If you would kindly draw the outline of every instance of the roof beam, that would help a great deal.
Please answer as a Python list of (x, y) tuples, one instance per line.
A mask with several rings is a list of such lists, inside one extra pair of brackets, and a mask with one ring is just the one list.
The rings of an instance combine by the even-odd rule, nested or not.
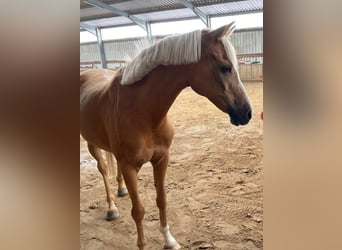
[(185, 6), (190, 9), (203, 21), (206, 26), (210, 28), (211, 24), (210, 19), (210, 17), (197, 7), (192, 4), (194, 3), (192, 3), (187, 0), (178, 0), (179, 2)]
[(103, 68), (107, 68), (106, 58), (105, 53), (102, 37), (101, 31), (100, 28), (96, 27), (97, 40), (99, 51), (101, 62), (102, 69)]
[(142, 20), (141, 19), (129, 14), (128, 12), (117, 9), (110, 5), (108, 5), (98, 0), (85, 0), (83, 2), (98, 8), (104, 9), (108, 10), (117, 15), (126, 17), (138, 25), (145, 30), (147, 30), (146, 26), (146, 22)]
[(146, 22), (146, 31), (148, 40), (151, 45), (153, 43), (152, 39), (152, 35), (151, 26), (150, 22)]
[(81, 22), (80, 25), (80, 27), (94, 35), (97, 36), (97, 33), (95, 27), (92, 26)]
[(102, 68), (107, 68), (105, 52), (102, 38), (101, 29), (98, 27), (94, 27), (92, 26), (81, 22), (80, 25), (80, 27), (89, 32), (97, 37), (97, 41), (101, 63)]

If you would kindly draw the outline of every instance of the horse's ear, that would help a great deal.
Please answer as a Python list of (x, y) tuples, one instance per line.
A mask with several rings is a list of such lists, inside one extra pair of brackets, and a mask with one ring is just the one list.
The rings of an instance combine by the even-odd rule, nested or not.
[(210, 32), (210, 36), (214, 39), (219, 39), (225, 36), (229, 37), (231, 35), (235, 28), (234, 22), (231, 22), (230, 24), (223, 26)]

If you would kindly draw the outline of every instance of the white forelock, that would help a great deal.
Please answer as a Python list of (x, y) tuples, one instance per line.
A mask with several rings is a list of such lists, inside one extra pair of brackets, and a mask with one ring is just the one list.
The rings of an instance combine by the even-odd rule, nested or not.
[(144, 49), (141, 53), (126, 66), (123, 69), (123, 73), (121, 81), (122, 86), (132, 84), (142, 79), (146, 75), (159, 65), (181, 65), (194, 63), (199, 61), (201, 54), (201, 30), (197, 30), (192, 32), (180, 35), (167, 37), (161, 40), (157, 43), (148, 48)]
[(233, 66), (237, 71), (238, 67), (238, 62), (235, 50), (231, 43), (229, 39), (229, 36), (225, 36), (221, 38), (221, 40), (227, 54), (228, 59), (230, 60), (233, 65)]

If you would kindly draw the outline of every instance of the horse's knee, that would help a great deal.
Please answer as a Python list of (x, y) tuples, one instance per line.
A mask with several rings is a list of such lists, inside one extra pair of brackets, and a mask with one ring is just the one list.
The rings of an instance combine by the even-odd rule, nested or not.
[(99, 171), (102, 175), (103, 176), (108, 176), (108, 170), (106, 165), (103, 164), (105, 163), (102, 163), (98, 162), (97, 167)]
[(144, 217), (145, 210), (143, 206), (136, 206), (132, 208), (131, 213), (131, 214), (133, 218), (136, 222), (142, 221)]

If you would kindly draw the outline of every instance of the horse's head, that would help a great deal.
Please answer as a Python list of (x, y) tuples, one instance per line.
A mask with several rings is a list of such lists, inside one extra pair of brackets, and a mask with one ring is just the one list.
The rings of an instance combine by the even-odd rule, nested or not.
[(212, 31), (202, 31), (201, 52), (201, 57), (199, 62), (192, 65), (192, 78), (189, 83), (193, 90), (199, 94), (205, 96), (221, 110), (224, 112), (229, 114), (231, 123), (235, 125), (244, 125), (248, 123), (252, 116), (252, 110), (248, 96), (239, 76), (237, 58), (234, 49), (229, 40), (229, 37), (233, 31), (234, 27), (232, 23)]

